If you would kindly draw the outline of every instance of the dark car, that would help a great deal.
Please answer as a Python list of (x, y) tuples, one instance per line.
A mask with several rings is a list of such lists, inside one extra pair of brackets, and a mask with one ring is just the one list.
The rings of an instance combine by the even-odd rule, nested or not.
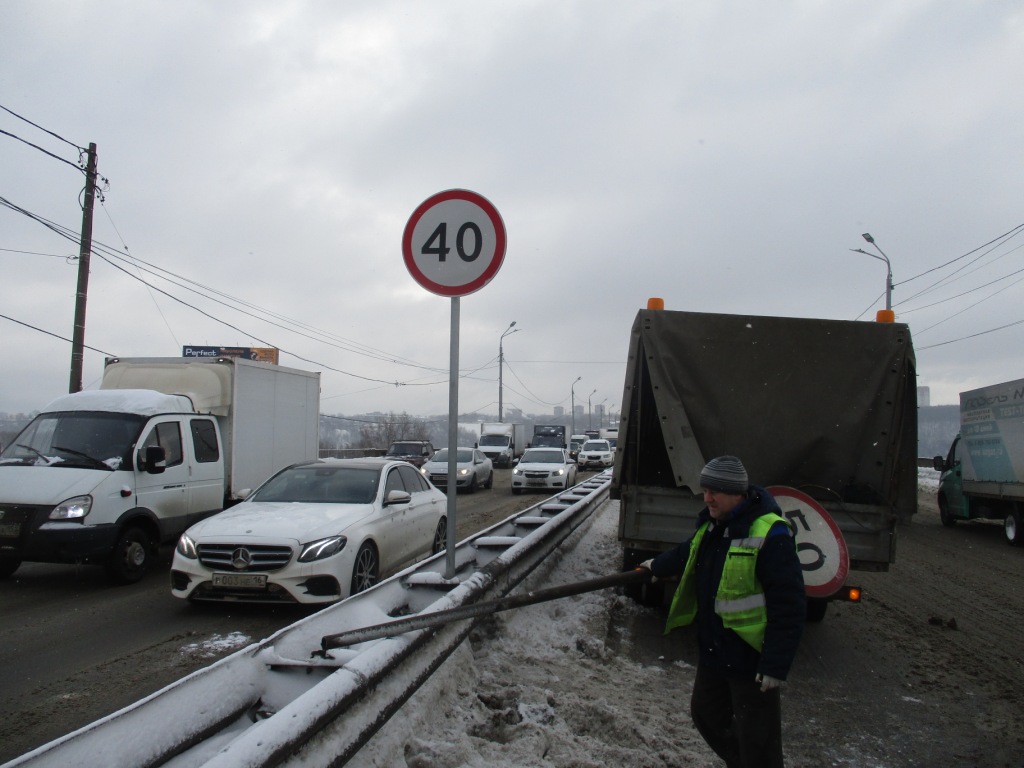
[(401, 440), (393, 442), (388, 449), (384, 458), (406, 461), (417, 467), (421, 467), (434, 456), (435, 450), (430, 441)]

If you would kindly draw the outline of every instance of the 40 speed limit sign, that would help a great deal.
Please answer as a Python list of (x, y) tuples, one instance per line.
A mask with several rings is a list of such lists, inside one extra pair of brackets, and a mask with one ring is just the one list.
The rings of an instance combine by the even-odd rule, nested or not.
[(845, 583), (849, 570), (849, 554), (842, 532), (828, 513), (819, 503), (798, 489), (786, 486), (771, 486), (766, 489), (776, 500), (784, 515), (796, 528), (796, 546), (803, 572), (806, 593), (809, 597), (826, 598), (836, 593)]
[(506, 250), (506, 234), (503, 221), (494, 206), (480, 194), (466, 190), (454, 189), (435, 194), (418, 206), (408, 221), (403, 234), (402, 247), (406, 267), (414, 279), (428, 291), (442, 296), (457, 297), (471, 294), (486, 285), (500, 269)]

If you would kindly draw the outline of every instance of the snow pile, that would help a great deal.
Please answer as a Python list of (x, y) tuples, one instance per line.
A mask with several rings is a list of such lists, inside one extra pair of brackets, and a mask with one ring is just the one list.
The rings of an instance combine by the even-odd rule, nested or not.
[[(380, 767), (403, 766), (414, 768), (521, 766), (697, 766), (713, 764), (714, 758), (689, 721), (688, 710), (693, 668), (654, 659), (641, 663), (629, 659), (627, 629), (635, 612), (647, 610), (608, 589), (497, 614), (481, 621), (470, 638), (365, 747), (351, 765)], [(617, 541), (618, 504), (605, 503), (585, 532), (577, 531), (563, 547), (563, 554), (552, 556), (516, 592), (603, 576), (619, 570), (622, 553)], [(586, 545), (574, 546), (585, 534)]]

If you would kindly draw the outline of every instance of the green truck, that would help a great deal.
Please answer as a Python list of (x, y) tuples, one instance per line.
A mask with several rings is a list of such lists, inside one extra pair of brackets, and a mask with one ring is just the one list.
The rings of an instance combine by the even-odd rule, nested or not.
[(1003, 383), (960, 393), (960, 429), (946, 456), (936, 456), (933, 460), (933, 467), (941, 473), (937, 498), (942, 523), (950, 528), (958, 522), (973, 519), (1003, 520), (1006, 539), (1012, 545), (1024, 545), (1024, 378)]
[[(917, 507), (917, 440), (916, 363), (909, 330), (906, 324), (687, 312), (647, 309), (638, 312), (631, 332), (611, 494), (619, 503), (619, 535), (626, 569), (691, 537), (703, 500), (698, 477), (707, 460), (727, 453), (742, 458), (753, 484), (788, 488), (812, 505), (825, 510), (848, 554), (848, 570), (887, 571), (896, 556), (897, 521), (909, 522)], [(837, 582), (810, 602), (809, 617), (823, 618), (829, 600), (854, 596), (839, 585), (846, 573), (840, 573)], [(802, 530), (796, 535), (806, 578), (823, 561), (810, 542), (801, 542)]]

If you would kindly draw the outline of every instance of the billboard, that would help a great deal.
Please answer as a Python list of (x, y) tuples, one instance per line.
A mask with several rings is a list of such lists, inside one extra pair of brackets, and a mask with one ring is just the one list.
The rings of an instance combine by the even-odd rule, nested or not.
[(275, 348), (232, 347), (187, 345), (182, 347), (182, 356), (188, 358), (223, 357), (243, 358), (249, 360), (278, 364), (279, 349)]

